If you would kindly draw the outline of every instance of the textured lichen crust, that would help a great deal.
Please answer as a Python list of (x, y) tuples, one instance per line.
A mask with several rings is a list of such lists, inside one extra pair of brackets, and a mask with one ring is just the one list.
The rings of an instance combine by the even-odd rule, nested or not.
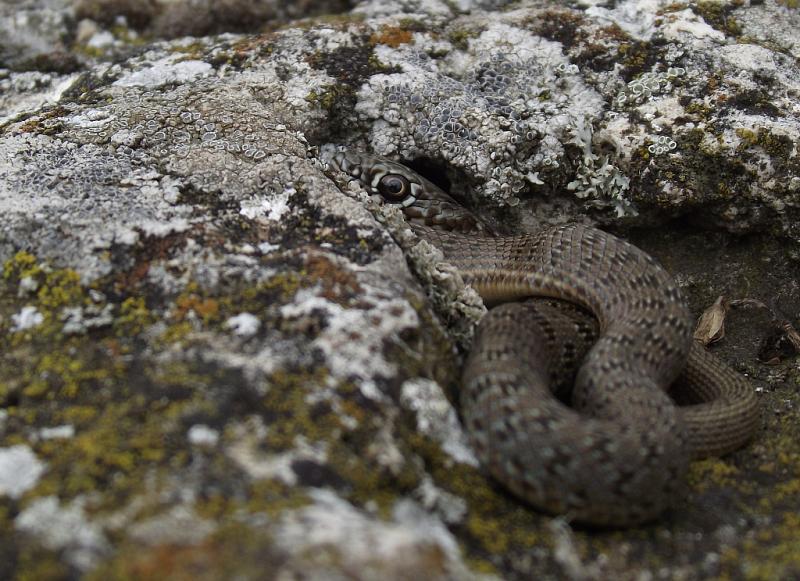
[[(318, 160), (323, 144), (345, 144), (410, 162), (472, 205), (500, 230), (533, 230), (541, 223), (576, 219), (652, 225), (678, 214), (731, 231), (765, 231), (798, 241), (798, 11), (791, 2), (733, 3), (619, 2), (615, 6), (467, 0), (252, 2), (25, 0), (0, 6), (0, 578), (119, 578), (207, 576), (211, 578), (559, 578), (731, 577), (790, 578), (798, 572), (796, 501), (798, 462), (796, 370), (790, 365), (765, 370), (753, 358), (766, 321), (728, 325), (729, 359), (754, 378), (768, 400), (765, 436), (749, 452), (694, 468), (693, 499), (656, 527), (609, 537), (553, 524), (499, 491), (479, 472), (452, 410), (463, 349), (484, 307), (430, 246), (419, 245), (391, 215), (375, 210), (362, 191), (335, 186)], [(797, 310), (797, 276), (787, 242), (658, 228), (649, 247), (674, 272), (699, 312), (721, 292), (774, 298), (789, 319)], [(322, 15), (291, 22), (300, 6)]]

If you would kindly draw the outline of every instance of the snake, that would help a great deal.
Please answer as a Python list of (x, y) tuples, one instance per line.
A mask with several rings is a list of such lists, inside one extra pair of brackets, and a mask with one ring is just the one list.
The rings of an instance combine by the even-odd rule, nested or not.
[(490, 308), (479, 322), (465, 363), (458, 397), (461, 418), (480, 465), (503, 487), (532, 507), (579, 524), (603, 527), (637, 526), (657, 518), (687, 495), (686, 475), (691, 460), (730, 453), (748, 443), (760, 425), (759, 404), (753, 388), (745, 378), (692, 339), (692, 317), (677, 283), (654, 258), (630, 243), (597, 228), (575, 223), (542, 228), (538, 232), (497, 237), (482, 219), (429, 180), (400, 163), (351, 149), (338, 149), (324, 160), (347, 183), (357, 182), (374, 200), (400, 208), (408, 225), (419, 238), (438, 248), (445, 258)]

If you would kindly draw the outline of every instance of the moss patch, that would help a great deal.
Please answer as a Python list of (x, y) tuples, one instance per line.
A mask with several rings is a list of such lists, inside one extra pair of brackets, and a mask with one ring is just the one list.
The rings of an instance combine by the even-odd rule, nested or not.
[(692, 10), (703, 18), (710, 26), (728, 35), (735, 37), (740, 36), (742, 32), (741, 27), (731, 14), (736, 8), (741, 6), (745, 3), (741, 0), (726, 1), (728, 0), (702, 0), (691, 6)]

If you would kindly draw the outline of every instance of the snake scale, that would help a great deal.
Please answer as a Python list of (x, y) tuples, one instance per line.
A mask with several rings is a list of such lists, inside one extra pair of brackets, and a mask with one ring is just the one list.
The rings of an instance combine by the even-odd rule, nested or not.
[(691, 316), (673, 279), (653, 258), (629, 243), (596, 228), (574, 224), (547, 228), (535, 234), (493, 238), (480, 220), (434, 184), (404, 166), (383, 158), (352, 151), (332, 153), (328, 164), (359, 183), (375, 199), (401, 207), (408, 223), (418, 236), (434, 245), (489, 305), (499, 304), (480, 321), (464, 370), (460, 400), (462, 418), (481, 465), (512, 493), (543, 511), (564, 515), (576, 522), (602, 526), (630, 526), (654, 519), (682, 495), (689, 459), (728, 453), (747, 442), (761, 423), (755, 392), (744, 378), (691, 340)]

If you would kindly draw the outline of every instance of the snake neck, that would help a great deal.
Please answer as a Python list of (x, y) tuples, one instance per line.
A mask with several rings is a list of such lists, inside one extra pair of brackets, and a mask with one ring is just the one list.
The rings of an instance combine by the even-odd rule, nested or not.
[(445, 230), (411, 222), (412, 229), (420, 237), (441, 250), (446, 261), (454, 267), (465, 282), (473, 287), (489, 307), (534, 296), (569, 300), (592, 312), (599, 321), (601, 329), (606, 327), (606, 318), (600, 301), (594, 300), (590, 292), (581, 292), (583, 285), (573, 283), (567, 272), (551, 274), (538, 272), (530, 267), (535, 263), (533, 256), (541, 243), (538, 235), (524, 235), (512, 237), (496, 237), (483, 231), (467, 234)]
[(691, 341), (691, 317), (679, 290), (669, 275), (656, 261), (634, 246), (605, 232), (582, 225), (567, 225), (547, 229), (535, 234), (509, 237), (479, 237), (414, 225), (416, 233), (442, 251), (446, 260), (454, 266), (467, 283), (472, 284), (486, 302), (492, 304), (530, 297), (548, 297), (562, 299), (578, 304), (592, 313), (599, 322), (605, 345), (596, 349), (612, 359), (625, 360), (631, 349), (650, 355), (636, 358), (643, 366), (642, 373), (655, 373), (659, 380), (668, 383), (672, 381), (685, 363)]

